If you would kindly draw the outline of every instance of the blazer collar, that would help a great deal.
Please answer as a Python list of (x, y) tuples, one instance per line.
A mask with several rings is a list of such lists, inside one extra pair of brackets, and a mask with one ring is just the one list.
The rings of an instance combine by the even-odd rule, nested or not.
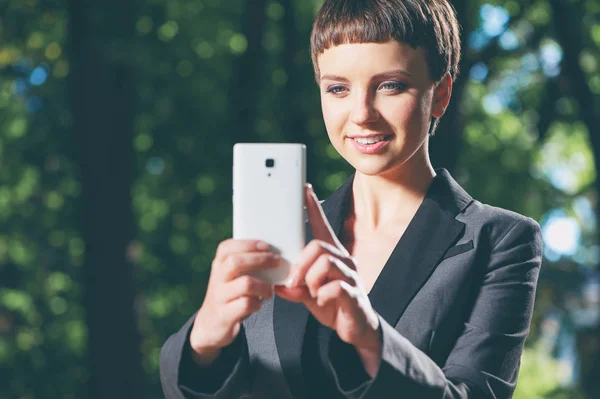
[[(369, 295), (372, 306), (390, 325), (395, 326), (409, 303), (429, 277), (446, 252), (460, 237), (465, 225), (454, 218), (468, 206), (472, 199), (445, 169), (438, 169), (422, 203), (396, 246), (377, 279)], [(306, 397), (306, 391), (301, 370), (301, 354), (305, 331), (309, 313), (304, 305), (287, 301), (279, 297), (275, 297), (274, 301), (273, 321), (275, 340), (283, 372), (291, 391), (299, 398)], [(340, 235), (351, 196), (354, 173), (322, 205), (325, 214), (336, 235)], [(306, 235), (307, 243), (314, 238), (307, 222)]]

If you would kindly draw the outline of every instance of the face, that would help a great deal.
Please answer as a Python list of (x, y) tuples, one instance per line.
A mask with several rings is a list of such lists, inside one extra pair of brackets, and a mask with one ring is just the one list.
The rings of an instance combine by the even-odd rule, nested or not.
[(430, 79), (424, 50), (420, 48), (415, 49), (406, 44), (393, 40), (383, 43), (356, 43), (339, 45), (326, 50), (318, 58), (322, 112), (330, 140), (336, 149), (357, 171), (367, 175), (383, 175), (399, 168), (420, 163), (427, 166), (427, 148), (424, 144), (428, 139), (428, 131), (432, 117), (442, 117), (449, 100), (451, 89), (451, 79), (446, 75), (437, 86)]

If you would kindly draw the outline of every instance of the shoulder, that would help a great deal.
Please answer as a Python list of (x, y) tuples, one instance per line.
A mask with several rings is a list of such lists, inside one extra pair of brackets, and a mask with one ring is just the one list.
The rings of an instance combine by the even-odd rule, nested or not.
[(457, 215), (457, 220), (465, 223), (467, 231), (471, 234), (483, 238), (493, 247), (494, 247), (505, 241), (524, 241), (531, 242), (540, 247), (541, 252), (541, 229), (539, 223), (533, 219), (510, 210), (482, 203), (474, 199), (461, 215)]

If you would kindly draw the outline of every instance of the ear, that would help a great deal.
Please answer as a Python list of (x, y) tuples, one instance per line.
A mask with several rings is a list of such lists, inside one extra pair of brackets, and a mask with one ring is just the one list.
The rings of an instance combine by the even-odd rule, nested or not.
[(452, 79), (449, 73), (446, 73), (442, 78), (436, 85), (434, 89), (432, 105), (432, 117), (437, 118), (441, 118), (444, 114), (447, 107), (449, 103), (452, 91), (452, 86), (453, 84)]

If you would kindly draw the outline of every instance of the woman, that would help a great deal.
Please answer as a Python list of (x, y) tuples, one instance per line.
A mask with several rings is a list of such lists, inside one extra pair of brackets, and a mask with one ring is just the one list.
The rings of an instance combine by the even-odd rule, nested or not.
[(311, 48), (326, 129), (333, 146), (357, 171), (321, 206), (309, 185), (305, 191), (311, 234), (286, 286), (274, 287), (246, 275), (247, 271), (277, 266), (277, 256), (267, 252), (265, 242), (227, 240), (220, 244), (214, 259), (205, 300), (198, 312), (166, 342), (161, 353), (161, 379), (166, 398), (237, 398), (246, 394), (256, 398), (510, 398), (515, 387), (523, 345), (528, 332), (541, 260), (540, 226), (529, 218), (473, 200), (444, 169), (434, 171), (428, 157), (428, 140), (448, 104), (458, 68), (460, 49), (459, 30), (452, 7), (446, 0), (327, 0), (318, 14), (311, 35)]

